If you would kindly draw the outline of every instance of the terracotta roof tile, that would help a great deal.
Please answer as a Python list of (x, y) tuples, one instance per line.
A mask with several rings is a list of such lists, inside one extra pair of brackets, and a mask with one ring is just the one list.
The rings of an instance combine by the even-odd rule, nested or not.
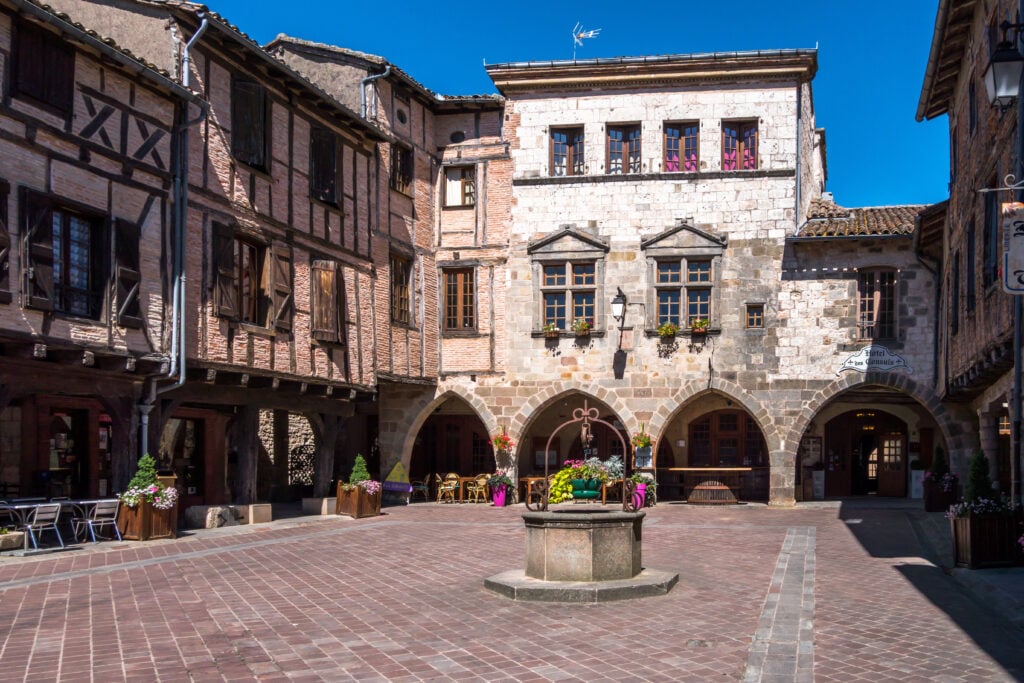
[(823, 198), (812, 199), (807, 221), (798, 232), (798, 237), (850, 237), (911, 235), (915, 228), (915, 220), (919, 213), (927, 207), (923, 205), (911, 205), (853, 208), (845, 208)]

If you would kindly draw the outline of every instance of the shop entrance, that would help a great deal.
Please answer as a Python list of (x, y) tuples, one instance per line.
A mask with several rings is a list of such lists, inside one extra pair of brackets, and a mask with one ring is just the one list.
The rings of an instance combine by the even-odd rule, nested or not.
[(846, 412), (828, 422), (825, 431), (826, 466), (825, 496), (872, 495), (906, 497), (907, 459), (907, 431), (905, 423), (897, 417), (879, 410), (865, 409)]

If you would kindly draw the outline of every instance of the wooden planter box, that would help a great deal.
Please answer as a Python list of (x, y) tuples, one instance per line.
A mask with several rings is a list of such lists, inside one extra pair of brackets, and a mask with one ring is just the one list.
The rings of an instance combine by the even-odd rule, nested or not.
[(1021, 534), (1021, 516), (976, 516), (951, 519), (954, 559), (956, 566), (972, 569), (1012, 566), (1021, 560), (1021, 552), (1017, 540)]
[(957, 496), (957, 491), (947, 492), (944, 491), (941, 484), (934, 482), (926, 482), (923, 484), (924, 490), (924, 504), (926, 512), (945, 512), (956, 502)]
[(337, 491), (336, 514), (359, 518), (380, 515), (381, 505), (381, 492), (372, 495), (367, 493), (361, 486), (352, 487), (347, 490), (339, 483)]
[(147, 501), (141, 501), (137, 507), (131, 508), (123, 504), (119, 507), (117, 523), (121, 535), (124, 540), (144, 541), (154, 539), (176, 538), (177, 524), (177, 505), (170, 509), (164, 510), (155, 508)]

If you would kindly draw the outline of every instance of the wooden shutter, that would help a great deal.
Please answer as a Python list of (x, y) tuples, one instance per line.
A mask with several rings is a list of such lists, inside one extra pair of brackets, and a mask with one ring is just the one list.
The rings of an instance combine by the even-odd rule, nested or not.
[(8, 208), (9, 184), (5, 181), (0, 180), (0, 303), (4, 304), (12, 302), (12, 295), (10, 289), (10, 264), (11, 242), (8, 227)]
[(214, 314), (234, 319), (239, 317), (238, 295), (235, 262), (235, 241), (233, 231), (230, 227), (222, 224), (213, 223)]
[(279, 329), (290, 330), (292, 326), (292, 290), (291, 253), (288, 245), (281, 243), (274, 243), (269, 251), (270, 286), (269, 291), (271, 299), (271, 325)]
[(265, 153), (267, 108), (265, 102), (265, 91), (259, 83), (242, 79), (235, 79), (232, 84), (231, 124), (232, 128), (232, 151), (235, 158), (253, 167), (265, 169)]
[(336, 262), (324, 260), (313, 260), (311, 267), (311, 288), (312, 310), (311, 333), (313, 338), (320, 341), (340, 341), (339, 334), (337, 285), (338, 281)]
[(116, 322), (120, 327), (141, 328), (143, 324), (141, 312), (140, 293), (141, 276), (140, 271), (140, 229), (138, 225), (121, 219), (115, 219), (114, 226), (115, 282), (116, 306)]
[(49, 199), (23, 188), (21, 199), (21, 208), (24, 224), (24, 252), (23, 261), (24, 287), (24, 306), (41, 310), (50, 311), (54, 310), (54, 294), (52, 230), (51, 220), (52, 208)]
[(42, 104), (52, 107), (62, 114), (70, 113), (73, 106), (74, 84), (74, 49), (54, 34), (25, 22), (15, 24), (14, 46), (12, 55), (14, 92), (31, 98)]

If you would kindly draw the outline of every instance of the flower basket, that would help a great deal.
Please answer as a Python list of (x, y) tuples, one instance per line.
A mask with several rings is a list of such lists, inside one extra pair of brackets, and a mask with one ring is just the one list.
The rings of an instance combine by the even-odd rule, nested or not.
[(956, 566), (973, 569), (1010, 566), (1021, 562), (1021, 549), (1017, 541), (1019, 535), (1022, 517), (1019, 513), (1011, 516), (1003, 515), (974, 515), (951, 519), (953, 541), (954, 559)]
[(380, 515), (381, 505), (381, 494), (380, 490), (372, 494), (367, 492), (362, 486), (339, 483), (337, 489), (336, 514), (349, 516), (357, 519), (359, 518)]
[(117, 521), (118, 528), (124, 540), (143, 541), (158, 539), (176, 538), (177, 524), (177, 504), (167, 509), (156, 508), (150, 501), (143, 499), (134, 507), (123, 504), (119, 507)]
[(707, 334), (709, 325), (709, 321), (705, 319), (696, 319), (691, 322), (690, 333), (691, 331), (691, 336), (703, 336)]
[(679, 327), (677, 324), (670, 322), (665, 322), (658, 326), (657, 333), (661, 340), (667, 343), (674, 340), (679, 331)]
[(576, 337), (585, 337), (591, 335), (592, 323), (586, 319), (582, 318), (576, 318), (572, 324), (572, 329)]

